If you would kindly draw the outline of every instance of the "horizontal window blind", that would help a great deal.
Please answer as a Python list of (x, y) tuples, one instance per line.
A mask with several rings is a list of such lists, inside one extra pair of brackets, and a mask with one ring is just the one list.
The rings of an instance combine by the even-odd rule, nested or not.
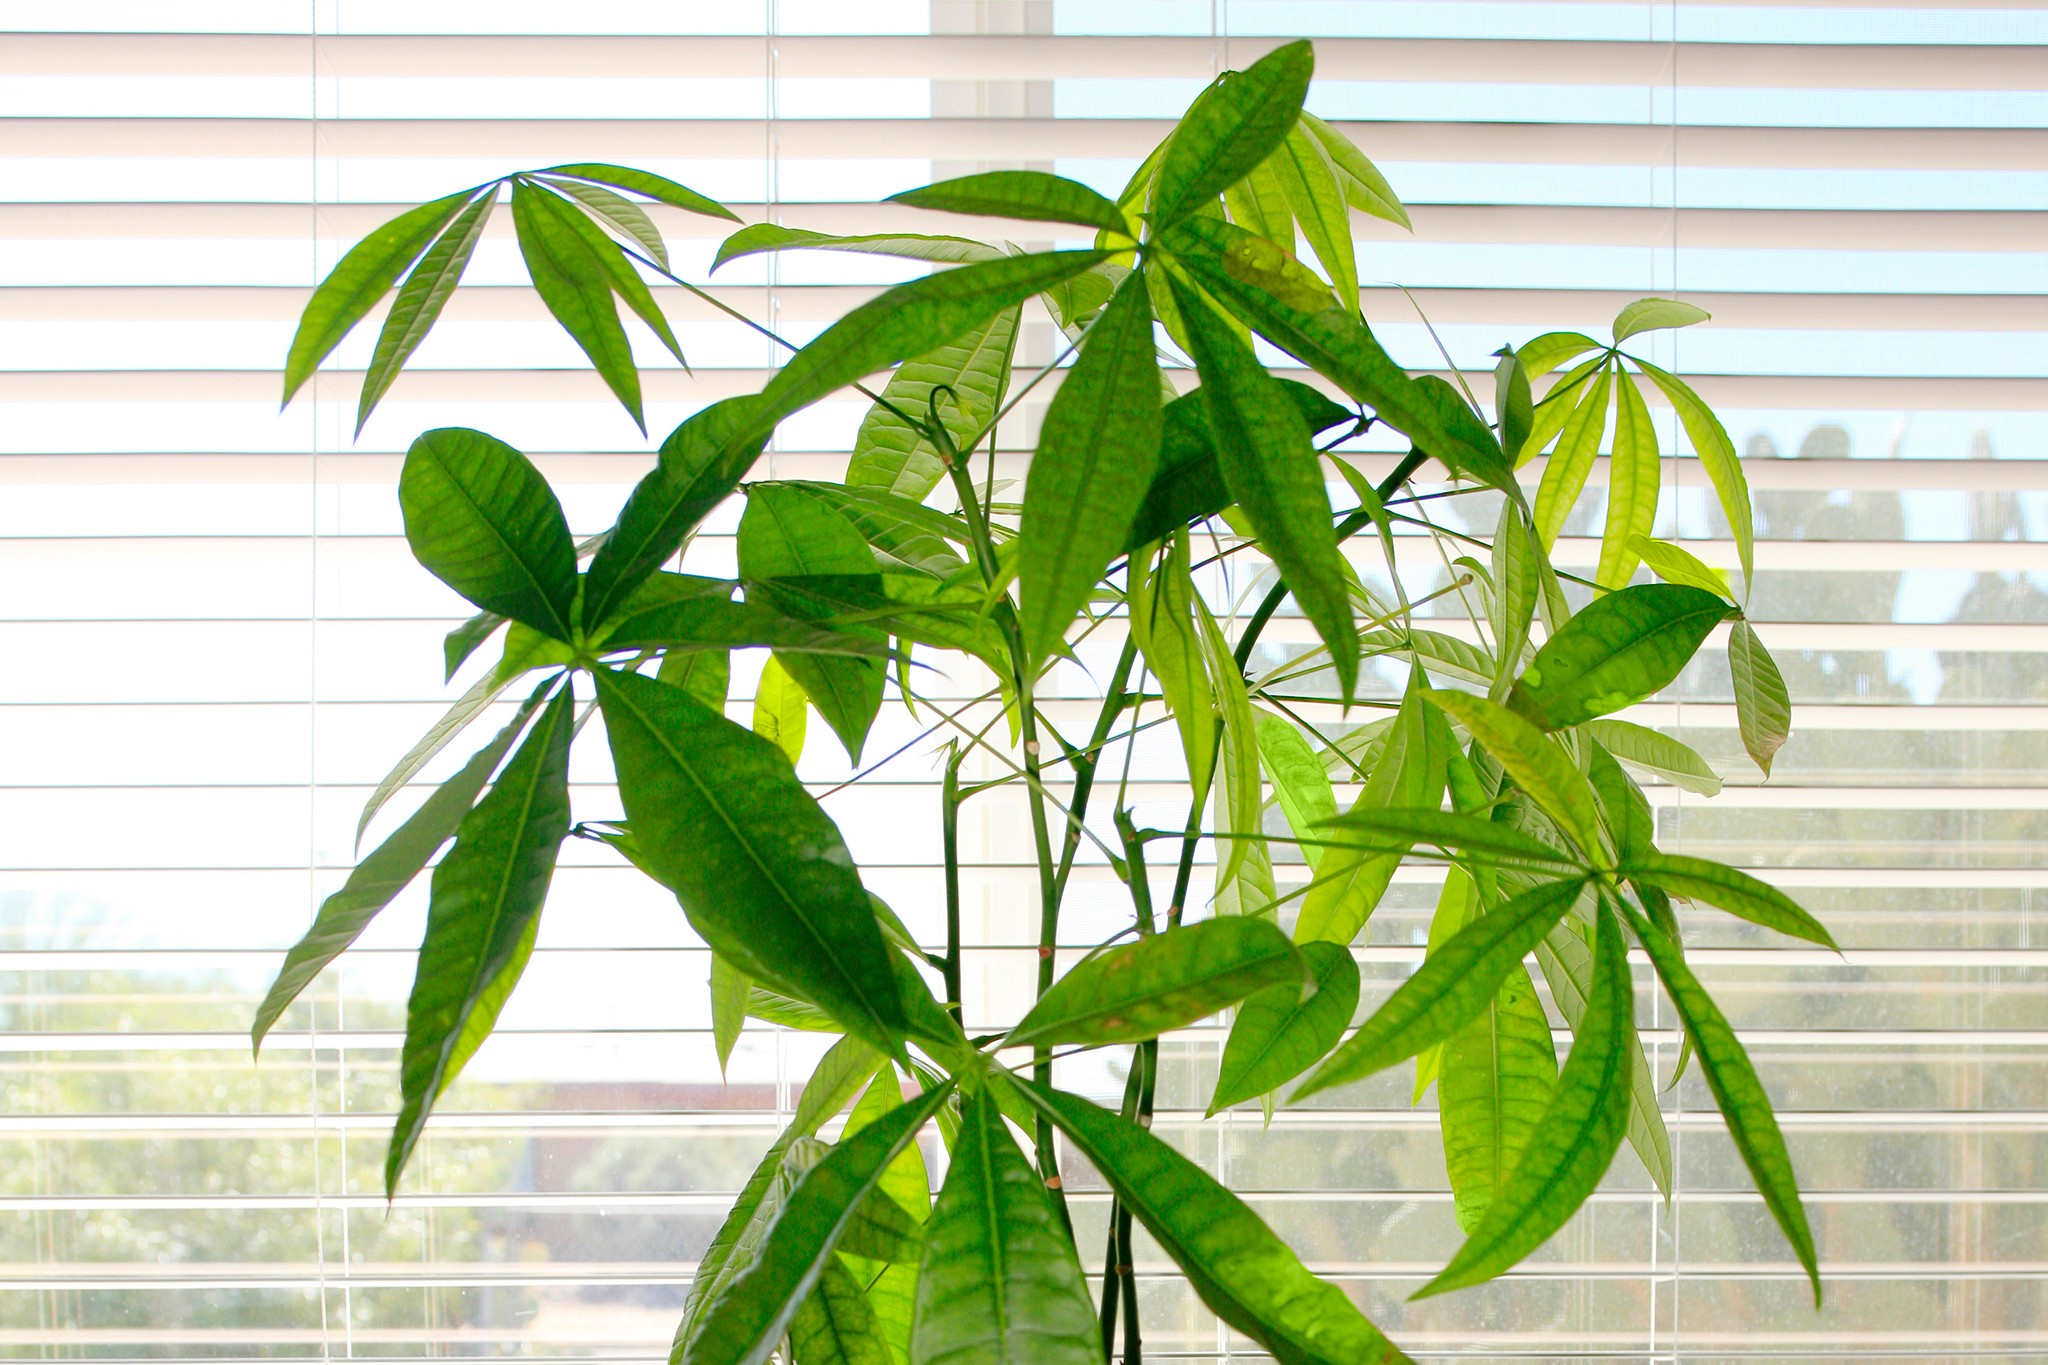
[[(1404, 365), (1483, 374), (1497, 346), (1561, 326), (1601, 332), (1620, 304), (1649, 293), (1697, 301), (1715, 322), (1655, 339), (1649, 358), (1696, 379), (1746, 454), (1759, 525), (1753, 615), (1794, 690), (1796, 733), (1766, 784), (1742, 756), (1718, 638), (1698, 666), (1632, 718), (1683, 736), (1731, 779), (1715, 800), (1651, 787), (1664, 846), (1745, 865), (1801, 897), (1845, 944), (1842, 956), (1783, 946), (1722, 919), (1686, 919), (1693, 960), (1745, 1038), (1783, 1118), (1821, 1248), (1829, 1305), (1817, 1314), (1694, 1073), (1662, 1094), (1677, 1174), (1668, 1204), (1630, 1153), (1568, 1230), (1498, 1283), (1412, 1306), (1403, 1301), (1458, 1245), (1434, 1113), (1402, 1072), (1278, 1114), (1203, 1121), (1221, 1030), (1168, 1040), (1158, 1128), (1227, 1180), (1418, 1357), (1567, 1360), (2011, 1360), (2048, 1358), (2048, 318), (2048, 11), (2030, 3), (1384, 3), (1374, 0), (737, 0), (716, 5), (224, 0), (0, 2), (0, 1269), (0, 1273), (0, 1356), (123, 1359), (543, 1354), (583, 1359), (662, 1359), (696, 1260), (821, 1049), (817, 1035), (750, 1027), (723, 1079), (710, 1044), (705, 955), (671, 900), (590, 843), (570, 841), (532, 964), (499, 1029), (450, 1095), (390, 1209), (379, 1176), (424, 886), (413, 887), (250, 1062), (246, 1027), (282, 951), (352, 864), (355, 813), (388, 764), (446, 708), (438, 639), (467, 609), (410, 561), (392, 493), (404, 445), (429, 425), (476, 425), (535, 454), (583, 535), (606, 526), (651, 452), (530, 293), (501, 214), (443, 322), (358, 441), (349, 436), (365, 336), (280, 416), (277, 372), (299, 308), (342, 249), (405, 205), (514, 169), (592, 157), (646, 166), (730, 202), (742, 217), (838, 233), (944, 229), (879, 196), (973, 168), (1035, 165), (1115, 191), (1200, 85), (1294, 35), (1317, 38), (1316, 111), (1343, 124), (1412, 207), (1413, 235), (1359, 219), (1365, 314)], [(968, 808), (969, 1010), (995, 1026), (1022, 1009), (1036, 899), (1020, 801), (998, 794)], [(935, 764), (919, 749), (828, 803), (874, 888), (922, 935), (940, 934)], [(650, 432), (765, 380), (778, 354), (680, 289), (659, 289), (693, 373), (646, 348)], [(824, 254), (733, 263), (711, 292), (798, 342), (910, 270)], [(1254, 1359), (1142, 1245), (1147, 1340), (1165, 1359)], [(1418, 961), (1436, 888), (1405, 869), (1358, 953), (1372, 1005)], [(865, 405), (845, 394), (784, 425), (760, 473), (836, 474)], [(1723, 564), (1734, 550), (1697, 462), (1678, 453), (1658, 531)], [(1123, 926), (1128, 902), (1107, 869), (1083, 859), (1064, 933), (1076, 952)], [(1175, 746), (1161, 737), (1133, 756), (1140, 819), (1179, 824)], [(654, 207), (682, 273), (704, 279), (719, 225)], [(1107, 659), (1097, 638), (1058, 676), (1055, 714), (1086, 713)], [(1599, 471), (1559, 553), (1590, 568), (1601, 520)], [(1042, 399), (1002, 429), (999, 477), (1022, 478)], [(617, 813), (603, 764), (579, 751), (578, 817)], [(1077, 1059), (1065, 1083), (1105, 1097), (1122, 1091), (1119, 1056)], [(818, 725), (801, 768), (824, 792), (848, 772)], [(1667, 1008), (1641, 1022), (1661, 1082), (1678, 1058)], [(1265, 664), (1309, 647), (1307, 623), (1285, 618), (1266, 636)], [(692, 552), (712, 571), (730, 560), (731, 508)], [(892, 705), (869, 747), (886, 754), (922, 728)], [(1019, 359), (1050, 362), (1054, 332), (1031, 321)], [(1077, 1215), (1097, 1228), (1107, 1204), (1083, 1171)], [(1436, 552), (1404, 538), (1399, 558), (1424, 583)], [(1060, 230), (1021, 222), (990, 230), (1047, 245)], [(976, 695), (966, 675), (935, 682), (941, 701)], [(1662, 448), (1688, 449), (1660, 407)]]

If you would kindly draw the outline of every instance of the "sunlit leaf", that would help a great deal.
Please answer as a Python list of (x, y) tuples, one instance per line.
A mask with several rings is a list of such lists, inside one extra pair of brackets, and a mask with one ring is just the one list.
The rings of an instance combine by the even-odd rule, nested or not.
[(990, 424), (1007, 387), (1021, 311), (1014, 306), (998, 312), (926, 354), (907, 360), (893, 373), (879, 400), (868, 412), (857, 432), (846, 476), (847, 485), (876, 488), (919, 502), (946, 478), (944, 455), (917, 424), (929, 424), (935, 415), (959, 452), (965, 454)]
[(1405, 228), (1412, 227), (1405, 209), (1389, 184), (1377, 168), (1349, 138), (1315, 115), (1303, 110), (1299, 124), (1313, 135), (1336, 169), (1348, 204), (1371, 215)]
[(1636, 334), (1653, 330), (1687, 327), (1709, 319), (1712, 315), (1694, 305), (1672, 300), (1651, 297), (1639, 299), (1625, 306), (1613, 321), (1613, 337), (1616, 344)]
[(1524, 466), (1558, 439), (1563, 428), (1576, 412), (1595, 373), (1605, 374), (1609, 357), (1604, 353), (1582, 363), (1557, 379), (1534, 409), (1531, 427), (1514, 462), (1517, 468)]
[(1523, 509), (1511, 500), (1504, 500), (1494, 534), (1491, 558), (1494, 590), (1492, 620), (1498, 666), (1490, 683), (1491, 695), (1499, 697), (1521, 670), (1540, 591), (1539, 550)]
[(709, 979), (709, 991), (714, 1041), (722, 1076), (726, 1074), (730, 1057), (744, 1025), (751, 982), (745, 973), (717, 954), (712, 952)]
[(1340, 308), (1357, 309), (1359, 293), (1354, 246), (1343, 188), (1338, 172), (1317, 136), (1299, 121), (1282, 144), (1264, 163), (1276, 176), (1288, 206), (1334, 288)]
[(1705, 759), (1687, 745), (1656, 730), (1609, 718), (1584, 722), (1584, 731), (1619, 758), (1632, 765), (1650, 772), (1686, 790), (1705, 796), (1718, 795), (1723, 781)]
[(383, 324), (360, 389), (356, 427), (358, 436), (376, 405), (439, 316), (448, 298), (453, 294), (482, 234), (497, 199), (495, 188), (466, 207), (428, 249), (405, 280)]
[(1746, 751), (1768, 779), (1776, 752), (1784, 745), (1790, 734), (1790, 698), (1781, 673), (1747, 619), (1738, 619), (1732, 626), (1727, 646), (1740, 733)]
[(1228, 74), (1199, 95), (1180, 120), (1162, 158), (1150, 207), (1155, 228), (1168, 226), (1189, 215), (1262, 162), (1283, 142), (1299, 116), (1314, 67), (1313, 47), (1303, 39), (1276, 49), (1242, 72)]
[(1737, 602), (1725, 573), (1706, 564), (1680, 545), (1642, 535), (1631, 536), (1631, 549), (1665, 582), (1695, 587), (1725, 597), (1732, 605)]
[(737, 217), (726, 207), (674, 181), (647, 171), (604, 163), (575, 163), (544, 168), (541, 173), (570, 177), (637, 193), (666, 204), (699, 214), (738, 222)]
[(838, 1256), (827, 1257), (815, 1287), (799, 1306), (788, 1327), (794, 1365), (894, 1365), (894, 1359), (866, 1291)]
[(410, 998), (399, 1075), (402, 1100), (384, 1164), (385, 1190), (391, 1194), (423, 1130), (429, 1111), (489, 1034), (530, 955), (561, 841), (568, 835), (570, 817), (567, 769), (573, 718), (571, 694), (565, 687), (542, 712), (490, 793), (463, 817), (453, 848), (435, 869), (425, 934)]
[(1362, 803), (1342, 815), (1333, 818), (1320, 833), (1322, 838), (1357, 842), (1362, 848), (1403, 849), (1419, 843), (1538, 868), (1573, 868), (1583, 866), (1573, 856), (1505, 824), (1469, 814), (1449, 812), (1432, 807), (1366, 807)]
[(1427, 698), (1459, 721), (1530, 797), (1596, 865), (1602, 865), (1606, 855), (1599, 839), (1599, 824), (1592, 790), (1583, 773), (1556, 742), (1519, 714), (1475, 696), (1445, 691), (1430, 691)]
[(1234, 1021), (1221, 1060), (1216, 1087), (1207, 1112), (1212, 1116), (1225, 1108), (1274, 1091), (1326, 1056), (1349, 1026), (1359, 998), (1359, 970), (1348, 946), (1321, 941), (1302, 945), (1300, 951), (1313, 977), (1316, 992), (1304, 1001), (1299, 984), (1290, 980), (1266, 988), (1245, 999)]
[(1600, 596), (1570, 619), (1543, 647), (1526, 667), (1507, 698), (1508, 707), (1543, 730), (1563, 729), (1646, 700), (1676, 679), (1714, 628), (1731, 613), (1722, 597), (1693, 587), (1668, 584), (1639, 584)]
[(1654, 424), (1635, 383), (1623, 378), (1616, 386), (1615, 435), (1609, 465), (1608, 507), (1595, 581), (1606, 588), (1618, 588), (1630, 582), (1639, 559), (1634, 543), (1654, 530), (1661, 480), (1661, 463)]
[(1194, 589), (1190, 575), (1187, 533), (1177, 531), (1142, 582), (1136, 584), (1127, 599), (1130, 629), (1175, 718), (1188, 768), (1190, 785), (1198, 797), (1207, 791), (1216, 753), (1217, 725), (1213, 693), (1203, 658), (1203, 646), (1193, 613)]
[(598, 185), (551, 177), (537, 177), (551, 188), (574, 200), (588, 213), (621, 236), (635, 243), (663, 268), (669, 267), (670, 263), (665, 244), (656, 225), (639, 204)]
[[(630, 345), (613, 301), (613, 278), (600, 254), (576, 228), (590, 225), (554, 195), (526, 181), (514, 179), (511, 208), (519, 246), (536, 291), (549, 312), (577, 344), (644, 434), (645, 429), (639, 374)], [(607, 241), (605, 250), (617, 251)]]
[(809, 700), (803, 689), (772, 656), (764, 666), (757, 685), (751, 718), (751, 731), (774, 744), (792, 766), (800, 760), (806, 735)]
[(542, 475), (522, 453), (491, 436), (465, 428), (439, 428), (422, 434), (409, 449), (400, 474), (399, 499), (407, 540), (422, 565), (475, 605), (565, 641), (573, 637), (572, 610), (576, 592), (576, 553), (560, 503)]
[(1806, 911), (1777, 888), (1736, 869), (1698, 857), (1638, 851), (1618, 869), (1627, 876), (1649, 882), (1672, 895), (1705, 902), (1728, 913), (1783, 934), (1837, 949), (1831, 934)]
[(1745, 583), (1753, 581), (1753, 517), (1748, 486), (1732, 442), (1718, 417), (1686, 382), (1652, 364), (1631, 355), (1630, 359), (1662, 390), (1673, 405), (1704, 470), (1712, 483), (1735, 540)]
[[(1243, 675), (1229, 643), (1204, 601), (1198, 596), (1193, 600), (1203, 647), (1203, 653), (1222, 727), (1219, 755), (1221, 782), (1219, 786), (1225, 831), (1248, 835), (1262, 834), (1263, 808), (1260, 755), (1255, 730), (1256, 726)], [(1246, 856), (1265, 841), (1259, 838), (1219, 837), (1217, 881), (1224, 884), (1235, 877)], [(1246, 911), (1257, 907), (1241, 906)]]
[(1488, 1007), (1442, 1044), (1438, 1081), (1440, 1127), (1459, 1226), (1468, 1233), (1474, 1231), (1509, 1177), (1555, 1093), (1558, 1070), (1550, 1023), (1537, 999), (1525, 968), (1518, 964), (1506, 976)]
[[(1328, 774), (1307, 741), (1291, 722), (1269, 713), (1257, 712), (1254, 721), (1254, 735), (1262, 765), (1270, 778), (1290, 829), (1300, 838), (1309, 839), (1323, 837), (1316, 827), (1336, 816), (1335, 796)], [(1321, 848), (1309, 843), (1302, 850), (1312, 868), (1320, 861)]]
[(834, 235), (769, 223), (746, 225), (723, 240), (710, 267), (714, 272), (728, 261), (750, 255), (785, 250), (812, 249), (887, 256), (948, 264), (970, 263), (1003, 259), (1005, 252), (984, 243), (954, 236), (893, 233), (850, 236)]
[(1081, 225), (1128, 234), (1133, 230), (1115, 204), (1084, 184), (1038, 170), (1005, 170), (979, 173), (951, 179), (889, 196), (887, 202), (952, 212)]
[(1611, 369), (1601, 368), (1585, 388), (1564, 423), (1557, 444), (1547, 463), (1533, 507), (1532, 522), (1546, 550), (1551, 548), (1578, 499), (1592, 469), (1605, 434), (1613, 376)]

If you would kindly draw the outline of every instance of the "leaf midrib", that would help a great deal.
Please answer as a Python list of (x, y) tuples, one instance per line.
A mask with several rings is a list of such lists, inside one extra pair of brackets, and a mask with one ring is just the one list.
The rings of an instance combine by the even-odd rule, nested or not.
[(526, 578), (548, 611), (557, 629), (556, 638), (566, 642), (570, 637), (570, 628), (559, 606), (519, 549), (500, 530), (456, 473), (453, 466), (441, 456), (437, 442), (425, 442), (425, 450), (448, 483), (474, 515), (476, 522), (484, 526)]

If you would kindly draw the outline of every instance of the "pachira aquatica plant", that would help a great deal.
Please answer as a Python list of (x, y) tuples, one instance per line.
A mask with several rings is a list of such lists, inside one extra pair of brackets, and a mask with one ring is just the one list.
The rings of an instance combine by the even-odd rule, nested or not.
[[(363, 823), (504, 693), (524, 691), (510, 719), (327, 898), (260, 1009), (255, 1038), (440, 851), (409, 1009), (386, 1179), (394, 1190), (431, 1111), (491, 1029), (530, 955), (560, 845), (573, 833), (604, 841), (671, 892), (712, 953), (711, 1014), (722, 1061), (749, 1015), (839, 1033), (699, 1263), (673, 1349), (678, 1362), (1092, 1362), (1140, 1356), (1132, 1243), (1140, 1224), (1216, 1315), (1284, 1362), (1406, 1360), (1342, 1289), (1317, 1277), (1243, 1201), (1150, 1129), (1161, 1036), (1220, 1014), (1230, 1019), (1211, 1107), (1288, 1104), (1411, 1060), (1437, 1086), (1448, 1175), (1466, 1241), (1422, 1295), (1480, 1284), (1532, 1253), (1588, 1199), (1625, 1140), (1668, 1194), (1672, 1160), (1637, 1024), (1630, 952), (1646, 956), (1756, 1186), (1819, 1293), (1814, 1248), (1773, 1108), (1729, 1022), (1689, 968), (1672, 902), (1681, 898), (1823, 946), (1829, 933), (1781, 892), (1731, 867), (1659, 850), (1640, 772), (1711, 795), (1720, 780), (1693, 750), (1613, 715), (1667, 687), (1725, 622), (1744, 742), (1765, 769), (1788, 724), (1784, 689), (1723, 573), (1653, 535), (1661, 458), (1644, 391), (1663, 391), (1719, 496), (1748, 582), (1752, 545), (1747, 487), (1722, 424), (1681, 379), (1621, 349), (1634, 334), (1704, 318), (1680, 302), (1647, 298), (1622, 310), (1609, 343), (1562, 330), (1499, 351), (1491, 414), (1463, 387), (1395, 365), (1362, 318), (1349, 211), (1407, 222), (1385, 179), (1344, 135), (1302, 110), (1314, 56), (1296, 42), (1207, 88), (1117, 199), (1043, 172), (982, 173), (894, 195), (896, 203), (1093, 231), (1091, 249), (1027, 252), (953, 235), (833, 237), (763, 223), (736, 230), (716, 260), (793, 248), (878, 253), (940, 266), (859, 306), (792, 354), (759, 393), (708, 404), (672, 431), (609, 530), (578, 545), (536, 465), (485, 432), (444, 427), (412, 443), (398, 493), (417, 560), (479, 610), (446, 640), (448, 673), (496, 640), (499, 659), (374, 792)], [(537, 294), (638, 422), (641, 389), (614, 296), (681, 356), (646, 279), (681, 284), (640, 198), (731, 219), (718, 203), (649, 173), (593, 162), (511, 175), (406, 212), (350, 250), (309, 301), (288, 359), (286, 398), (394, 288), (360, 398), (366, 417), (438, 315), (504, 196)], [(865, 885), (837, 828), (793, 769), (791, 734), (814, 711), (856, 762), (881, 707), (903, 703), (944, 747), (945, 945), (922, 945)], [(994, 788), (1022, 789), (1041, 911), (1034, 1005), (995, 1032), (969, 1036), (961, 986), (959, 811)], [(1362, 1019), (1354, 943), (1406, 861), (1446, 869), (1422, 965)], [(842, 482), (746, 480), (779, 422), (882, 373)], [(1130, 926), (1060, 974), (1061, 907), (1079, 858), (1102, 859), (1129, 890)], [(1186, 821), (1167, 831), (1140, 824), (1127, 787), (1132, 736), (1169, 724), (1185, 756)], [(1049, 670), (1091, 636), (1118, 646), (1093, 724), (1065, 730), (1039, 702)], [(1091, 1297), (1058, 1169), (1062, 1151), (1086, 1159), (1112, 1192), (1099, 1297)], [(1558, 569), (1550, 551), (1605, 442), (1613, 411), (1602, 552), (1591, 580)], [(997, 501), (995, 423), (1057, 372), (1019, 503)], [(623, 808), (571, 812), (569, 752), (594, 708)], [(1129, 1086), (1115, 1111), (1055, 1086), (1058, 1057), (1106, 1047), (1127, 1053)], [(1010, 370), (1022, 310), (1043, 306), (1068, 344), (1055, 363), (1020, 383)], [(969, 659), (995, 677), (975, 720), (920, 699), (925, 680)], [(738, 496), (737, 576), (691, 573), (693, 534)], [(1320, 643), (1253, 671), (1263, 632), (1290, 600)], [(1409, 451), (1375, 482), (1335, 448), (1370, 428), (1399, 434)], [(750, 727), (727, 717), (731, 654), (767, 650)], [(1499, 510), (1490, 537), (1440, 525), (1431, 508), (1456, 497)], [(1427, 592), (1395, 548), (1416, 535), (1443, 548)], [(948, 1154), (936, 1201), (913, 1148), (930, 1125)], [(1561, 1067), (1529, 957), (1572, 1040)], [(1218, 601), (1206, 564), (1258, 565)], [(1295, 358), (1314, 382), (1273, 374), (1253, 342)], [(1198, 849), (1215, 849), (1213, 886), (1193, 885)], [(1274, 854), (1308, 879), (1281, 892)], [(1520, 471), (1549, 454), (1532, 500)], [(969, 753), (999, 776), (962, 781)]]

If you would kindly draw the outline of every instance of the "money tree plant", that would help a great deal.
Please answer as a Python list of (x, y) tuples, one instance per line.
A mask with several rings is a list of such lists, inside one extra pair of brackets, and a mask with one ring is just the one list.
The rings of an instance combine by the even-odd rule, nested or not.
[[(537, 466), (484, 431), (436, 428), (410, 445), (398, 486), (406, 537), (419, 563), (478, 608), (446, 641), (448, 674), (487, 647), (498, 659), (373, 793), (362, 824), (506, 693), (522, 698), (498, 731), (364, 858), (289, 955), (254, 1024), (255, 1040), (403, 887), (434, 865), (384, 1175), (394, 1191), (432, 1110), (492, 1028), (531, 954), (560, 845), (572, 834), (603, 841), (671, 893), (711, 953), (710, 1006), (721, 1060), (748, 1016), (838, 1033), (699, 1263), (673, 1347), (676, 1362), (1096, 1362), (1141, 1359), (1132, 1240), (1141, 1225), (1211, 1311), (1281, 1361), (1353, 1365), (1408, 1357), (1223, 1184), (1151, 1130), (1161, 1036), (1216, 1017), (1229, 1021), (1210, 1108), (1287, 1105), (1410, 1061), (1438, 1088), (1445, 1164), (1465, 1242), (1421, 1296), (1486, 1282), (1537, 1249), (1590, 1197), (1625, 1140), (1668, 1194), (1672, 1159), (1640, 1038), (1630, 953), (1645, 956), (1763, 1200), (1820, 1294), (1813, 1244), (1772, 1105), (1726, 1017), (1687, 965), (1675, 899), (1830, 947), (1828, 931), (1778, 890), (1725, 865), (1659, 850), (1641, 773), (1710, 794), (1720, 780), (1693, 750), (1616, 714), (1666, 688), (1724, 623), (1744, 743), (1765, 769), (1788, 724), (1785, 690), (1723, 573), (1653, 535), (1661, 457), (1644, 391), (1662, 391), (1710, 479), (1749, 582), (1752, 528), (1745, 480), (1722, 424), (1684, 381), (1623, 349), (1636, 334), (1704, 319), (1687, 304), (1647, 298), (1621, 311), (1609, 342), (1562, 330), (1499, 351), (1490, 412), (1464, 386), (1394, 364), (1361, 314), (1350, 210), (1407, 223), (1389, 185), (1350, 140), (1303, 109), (1314, 55), (1297, 41), (1207, 88), (1117, 198), (1039, 171), (977, 173), (892, 196), (929, 211), (1043, 222), (1092, 246), (1034, 252), (953, 235), (828, 236), (765, 223), (738, 228), (715, 259), (798, 249), (882, 253), (935, 267), (866, 301), (791, 353), (760, 392), (707, 404), (671, 432), (608, 531), (578, 544)], [(505, 198), (536, 293), (643, 429), (639, 379), (614, 297), (681, 358), (647, 279), (680, 279), (640, 199), (730, 220), (726, 208), (656, 174), (593, 162), (513, 174), (410, 210), (354, 246), (312, 295), (289, 352), (285, 399), (393, 289), (360, 394), (366, 418), (433, 323)], [(944, 945), (921, 944), (864, 884), (836, 825), (793, 768), (791, 733), (815, 712), (856, 762), (883, 705), (908, 706), (943, 759)], [(1039, 912), (1034, 1004), (990, 1033), (962, 991), (958, 814), (994, 788), (1018, 789), (1029, 815)], [(1354, 950), (1400, 865), (1441, 864), (1444, 884), (1419, 969), (1364, 1012)], [(851, 386), (872, 398), (842, 482), (749, 479), (778, 423)], [(1061, 973), (1062, 905), (1080, 859), (1104, 862), (1129, 891), (1130, 924)], [(1185, 820), (1164, 831), (1140, 821), (1128, 787), (1130, 740), (1155, 725), (1184, 755)], [(1551, 551), (1606, 440), (1613, 425), (1598, 566), (1589, 580), (1558, 568)], [(1048, 676), (1087, 641), (1113, 659), (1092, 724), (1054, 723)], [(1052, 394), (1016, 501), (992, 476), (996, 423), (1034, 389)], [(1085, 1161), (1113, 1196), (1092, 1296), (1060, 1171)], [(617, 779), (617, 807), (571, 811), (569, 754), (594, 712)], [(1129, 1080), (1117, 1110), (1059, 1087), (1060, 1057), (1118, 1048)], [(741, 499), (735, 575), (699, 572), (692, 539), (727, 500)], [(1011, 368), (1022, 311), (1042, 307), (1065, 348), (1021, 383)], [(1397, 435), (1407, 452), (1376, 482), (1337, 449), (1366, 430)], [(728, 716), (730, 658), (766, 650), (749, 726)], [(991, 680), (976, 709), (924, 700), (936, 676)], [(1317, 643), (1254, 655), (1290, 603)], [(1441, 524), (1444, 499), (1488, 510), (1490, 536)], [(1424, 575), (1395, 552), (1418, 535), (1443, 550)], [(917, 1150), (946, 1154), (935, 1198)], [(1283, 892), (1276, 861), (1307, 874)]]

